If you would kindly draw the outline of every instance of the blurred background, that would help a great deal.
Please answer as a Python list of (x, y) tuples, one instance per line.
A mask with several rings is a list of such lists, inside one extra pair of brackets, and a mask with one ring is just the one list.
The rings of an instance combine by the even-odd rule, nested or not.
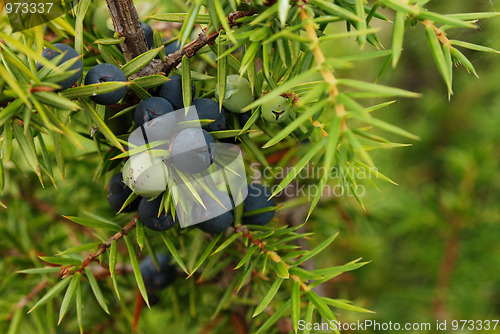
[[(352, 300), (357, 305), (377, 312), (369, 315), (339, 310), (339, 319), (345, 322), (372, 319), (382, 322), (433, 322), (437, 319), (500, 319), (500, 178), (499, 173), (500, 159), (500, 54), (464, 51), (475, 67), (479, 78), (467, 73), (463, 66), (454, 71), (453, 96), (448, 100), (445, 86), (434, 63), (421, 24), (407, 29), (402, 58), (396, 69), (387, 68), (378, 79), (380, 83), (422, 93), (422, 99), (408, 100), (402, 99), (376, 112), (378, 117), (412, 132), (422, 139), (416, 143), (393, 136), (386, 137), (412, 146), (373, 152), (373, 158), (380, 171), (400, 185), (376, 181), (379, 191), (367, 184), (363, 198), (365, 210), (351, 197), (324, 199), (308, 223), (307, 230), (315, 233), (307, 246), (311, 247), (340, 230), (340, 235), (331, 247), (319, 256), (313, 266), (317, 268), (341, 264), (360, 258), (371, 263), (359, 269), (342, 275), (324, 285), (322, 292), (327, 296)], [(79, 215), (89, 212), (108, 217), (113, 215), (106, 200), (106, 182), (93, 182), (91, 173), (97, 160), (95, 156), (82, 155), (67, 162), (65, 181), (59, 180), (57, 190), (48, 182), (44, 190), (31, 172), (23, 174), (10, 170), (4, 199), (9, 208), (0, 210), (0, 322), (12, 317), (11, 308), (39, 282), (45, 282), (47, 277), (21, 277), (15, 271), (39, 265), (38, 255), (52, 255), (77, 245), (87, 236), (72, 224), (60, 219), (60, 215)], [(478, 21), (479, 29), (474, 31), (448, 31), (449, 37), (500, 49), (500, 18)], [(442, 13), (500, 11), (500, 1), (479, 0), (475, 1), (456, 0), (452, 1), (431, 1), (427, 7)], [(376, 81), (383, 64), (383, 59), (355, 63), (357, 67), (337, 72), (337, 76)], [(325, 51), (341, 56), (359, 52), (356, 41), (343, 40), (324, 45)], [(380, 27), (389, 31), (380, 35), (383, 45), (389, 48), (391, 24), (377, 21)], [(181, 1), (163, 4), (174, 12), (186, 11)], [(36, 321), (44, 322), (49, 315), (40, 310), (33, 313)], [(150, 12), (151, 5), (145, 2), (138, 7), (145, 13)], [(94, 235), (87, 231), (90, 239), (106, 239), (105, 235)], [(331, 24), (329, 31), (343, 30), (344, 26)], [(382, 102), (366, 100), (366, 106)], [(130, 284), (134, 283), (124, 280), (120, 284)]]
[[(365, 211), (353, 200), (341, 200), (324, 203), (314, 216), (311, 229), (320, 234), (329, 235), (337, 230), (341, 231), (338, 242), (330, 254), (323, 254), (325, 263), (344, 263), (359, 257), (372, 262), (361, 269), (340, 276), (329, 284), (330, 293), (354, 300), (355, 304), (366, 307), (377, 313), (366, 318), (386, 322), (434, 322), (438, 319), (498, 319), (500, 315), (500, 179), (498, 172), (500, 165), (500, 54), (482, 54), (466, 51), (480, 78), (474, 77), (461, 67), (454, 70), (453, 97), (448, 101), (445, 86), (434, 63), (421, 24), (407, 29), (402, 60), (395, 70), (387, 69), (379, 79), (380, 83), (403, 88), (424, 94), (422, 99), (400, 100), (389, 106), (376, 112), (377, 116), (421, 137), (419, 142), (402, 141), (412, 146), (373, 152), (375, 163), (381, 172), (399, 184), (395, 186), (378, 181), (380, 192), (368, 186), (364, 197)], [(478, 21), (479, 30), (473, 31), (447, 31), (449, 39), (459, 39), (500, 49), (500, 19)], [(500, 11), (500, 1), (461, 1), (430, 1), (429, 9), (442, 13)], [(384, 60), (360, 63), (360, 67), (339, 73), (340, 78), (344, 76), (376, 80)], [(331, 50), (339, 55), (356, 46), (350, 43), (331, 45)], [(365, 317), (357, 313), (341, 312), (344, 321), (355, 321)], [(384, 40), (382, 33), (381, 38), (385, 46), (391, 45), (390, 36)], [(402, 138), (388, 137), (397, 142)], [(380, 28), (389, 28), (383, 22)]]

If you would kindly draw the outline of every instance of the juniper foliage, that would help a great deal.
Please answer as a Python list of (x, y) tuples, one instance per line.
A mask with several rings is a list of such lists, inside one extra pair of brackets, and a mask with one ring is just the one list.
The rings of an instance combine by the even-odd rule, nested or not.
[[(403, 147), (420, 139), (401, 124), (393, 124), (378, 118), (377, 111), (391, 106), (395, 99), (427, 99), (419, 93), (385, 83), (385, 73), (398, 70), (398, 63), (405, 57), (404, 42), (408, 29), (418, 30), (446, 90), (448, 99), (452, 99), (454, 73), (459, 66), (478, 76), (469, 56), (474, 52), (499, 53), (491, 47), (460, 39), (464, 30), (477, 33), (477, 21), (498, 17), (496, 11), (446, 14), (431, 10), (432, 0), (308, 0), (271, 0), (267, 1), (207, 0), (156, 2), (154, 7), (139, 7), (140, 19), (158, 27), (173, 25), (174, 37), (165, 43), (180, 43), (180, 50), (166, 55), (160, 31), (154, 33), (155, 48), (148, 49), (142, 29), (137, 30), (132, 49), (129, 36), (117, 33), (111, 37), (103, 26), (92, 21), (103, 4), (82, 0), (69, 12), (47, 23), (13, 33), (2, 3), (0, 21), (0, 204), (4, 209), (1, 231), (13, 260), (0, 261), (1, 289), (17, 292), (1, 302), (0, 328), (8, 328), (9, 333), (56, 333), (56, 323), (65, 332), (85, 332), (105, 328), (104, 332), (146, 332), (166, 326), (180, 332), (188, 330), (222, 332), (240, 322), (252, 333), (279, 332), (277, 324), (291, 318), (291, 331), (298, 332), (298, 320), (336, 320), (338, 310), (372, 312), (364, 307), (320, 293), (322, 285), (343, 273), (361, 268), (368, 263), (357, 259), (345, 264), (318, 268), (311, 264), (319, 253), (334, 250), (337, 232), (304, 248), (314, 235), (307, 222), (321, 203), (325, 188), (335, 183), (350, 191), (360, 206), (364, 207), (363, 198), (356, 191), (358, 184), (366, 183), (366, 174), (375, 188), (379, 182), (396, 183), (376, 168), (375, 151)], [(235, 207), (233, 227), (213, 237), (193, 228), (155, 232), (147, 230), (133, 213), (112, 214), (104, 198), (95, 198), (128, 158), (127, 136), (132, 129), (131, 116), (138, 102), (154, 95), (170, 72), (182, 76), (184, 105), (189, 105), (196, 85), (196, 96), (224, 100), (227, 75), (238, 74), (249, 80), (256, 99), (244, 108), (248, 117), (228, 119), (229, 129), (211, 132), (215, 139), (233, 139), (242, 147), (249, 166), (256, 161), (258, 171), (289, 167), (287, 175), (271, 175), (260, 181), (273, 186), (278, 205), (278, 219), (268, 226), (244, 226), (242, 205)], [(160, 251), (170, 254), (183, 276), (161, 294), (162, 308), (140, 318), (138, 310), (142, 299), (149, 305), (148, 293), (139, 271), (139, 259)], [(61, 65), (41, 57), (43, 49), (59, 42), (71, 44), (82, 57), (84, 71), (76, 86), (58, 92), (57, 82), (74, 75), (72, 60)], [(86, 71), (100, 62), (119, 66), (129, 81), (82, 85)], [(281, 96), (289, 100), (295, 116), (284, 123), (272, 124), (260, 117), (261, 106)], [(91, 96), (114, 91), (127, 86), (127, 95), (120, 103), (107, 107), (93, 103)], [(295, 184), (315, 182), (316, 190), (312, 196), (282, 196), (282, 191)], [(373, 61), (372, 76), (361, 78), (340, 75), (364, 61)], [(308, 205), (302, 224), (293, 224), (279, 214)], [(139, 21), (123, 22), (110, 10), (116, 32), (124, 25), (140, 26)], [(301, 179), (300, 173), (314, 165), (321, 173), (308, 180)], [(162, 195), (162, 208), (173, 209), (174, 203), (169, 190)], [(339, 41), (358, 45), (344, 52), (335, 49)], [(26, 217), (33, 208), (45, 214), (28, 221)], [(332, 179), (330, 170), (355, 170)], [(111, 9), (124, 1), (107, 0)], [(137, 198), (131, 194), (123, 208)], [(64, 208), (54, 208), (51, 203), (63, 204)], [(40, 183), (27, 182), (35, 176)], [(37, 62), (45, 67), (37, 72)]]

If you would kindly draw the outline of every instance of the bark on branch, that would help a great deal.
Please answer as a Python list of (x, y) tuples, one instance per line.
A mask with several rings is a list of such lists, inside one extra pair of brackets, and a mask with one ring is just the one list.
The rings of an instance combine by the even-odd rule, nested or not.
[[(120, 44), (127, 62), (149, 50), (146, 42), (144, 31), (141, 27), (137, 12), (132, 0), (106, 0), (110, 13), (115, 31), (122, 37), (125, 37), (124, 42)], [(162, 74), (166, 76), (181, 62), (183, 56), (190, 58), (194, 56), (203, 46), (213, 44), (223, 28), (221, 25), (218, 31), (213, 31), (207, 34), (206, 28), (199, 35), (197, 39), (187, 45), (182, 49), (168, 55), (164, 63), (155, 59), (130, 78), (132, 79), (155, 74)], [(233, 12), (226, 17), (230, 27), (241, 25), (237, 20), (243, 17), (252, 15), (258, 12), (252, 10)]]
[[(158, 66), (160, 67), (158, 72), (162, 72), (166, 74), (166, 75), (179, 64), (181, 63), (183, 55), (189, 58), (194, 56), (203, 46), (213, 44), (219, 35), (219, 31), (223, 29), (221, 25), (218, 31), (213, 31), (207, 35), (207, 30), (205, 29), (200, 33), (197, 39), (192, 42), (188, 44), (182, 49), (168, 55), (166, 61)], [(242, 23), (238, 23), (238, 19), (248, 16), (255, 15), (253, 14), (258, 13), (254, 10), (250, 10), (246, 11), (242, 11), (234, 12), (230, 13), (227, 17), (228, 22), (230, 27), (238, 26)]]
[[(168, 55), (167, 56), (165, 61), (161, 62), (157, 60), (154, 60), (143, 68), (131, 78), (133, 79), (139, 77), (157, 74), (161, 74), (167, 76), (175, 67), (181, 63), (183, 57), (191, 58), (204, 46), (213, 44), (223, 28), (220, 26), (218, 31), (213, 31), (207, 34), (207, 29), (204, 29), (195, 40), (185, 46), (182, 49)], [(253, 15), (258, 12), (252, 10), (246, 11), (231, 12), (227, 17), (228, 22), (230, 27), (238, 26), (242, 23), (237, 22), (240, 18)], [(107, 0), (111, 2), (115, 0)]]
[[(111, 246), (112, 241), (118, 241), (126, 235), (135, 229), (137, 221), (137, 215), (120, 231), (115, 234), (105, 242), (100, 244), (97, 251), (91, 254), (85, 259), (80, 267), (75, 271), (81, 273), (84, 269), (99, 257), (100, 255), (105, 253), (107, 249)], [(69, 269), (72, 267), (68, 266), (69, 267), (61, 267), (61, 271), (60, 274), (61, 278), (65, 278), (65, 277), (74, 273), (74, 269)]]
[(132, 0), (106, 0), (110, 13), (115, 31), (122, 37), (125, 37), (125, 41), (120, 44), (127, 62), (140, 55), (148, 51), (148, 47), (146, 41), (144, 32), (141, 27), (137, 12)]

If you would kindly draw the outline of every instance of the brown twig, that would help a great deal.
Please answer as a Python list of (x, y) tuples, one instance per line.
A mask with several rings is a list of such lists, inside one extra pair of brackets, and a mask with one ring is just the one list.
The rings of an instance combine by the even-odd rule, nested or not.
[[(235, 228), (235, 232), (241, 233), (243, 237), (247, 238), (251, 243), (259, 247), (263, 253), (269, 254), (269, 258), (277, 264), (281, 262), (288, 270), (291, 267), (274, 251), (264, 249), (266, 244), (259, 239), (255, 238), (250, 230), (246, 226), (240, 225)], [(290, 275), (290, 278), (294, 280), (299, 282), (301, 289), (306, 292), (312, 289), (296, 275)]]
[[(462, 218), (447, 207), (442, 205), (440, 209), (443, 216), (449, 223), (448, 235), (446, 237), (444, 252), (439, 269), (436, 285), (436, 292), (432, 307), (434, 314), (437, 319), (446, 319), (449, 315), (446, 305), (446, 298), (448, 294), (454, 269), (459, 259), (460, 239), (460, 232), (463, 227)], [(465, 193), (471, 193), (474, 182), (472, 181), (463, 183)], [(476, 174), (471, 170), (469, 178), (475, 181)]]
[(446, 319), (448, 314), (447, 313), (445, 302), (449, 289), (452, 274), (458, 258), (459, 244), (459, 239), (457, 233), (453, 227), (451, 234), (446, 241), (445, 251), (440, 266), (436, 288), (436, 295), (432, 307), (435, 315), (437, 319)]
[[(450, 312), (447, 308), (446, 302), (455, 268), (460, 258), (460, 254), (461, 240), (460, 236), (469, 218), (462, 214), (458, 214), (453, 208), (441, 203), (440, 208), (441, 215), (449, 222), (446, 238), (444, 251), (439, 270), (436, 285), (436, 294), (432, 306), (434, 314), (437, 319), (448, 319)], [(465, 196), (474, 193), (478, 175), (478, 169), (476, 164), (468, 167), (468, 172), (465, 177), (461, 180), (460, 187), (460, 196)], [(466, 202), (460, 207), (465, 213), (470, 209), (470, 202)]]
[(110, 13), (115, 31), (122, 37), (125, 37), (125, 41), (120, 44), (127, 62), (140, 55), (148, 51), (148, 48), (144, 32), (140, 24), (137, 11), (132, 0), (106, 0)]
[[(195, 40), (188, 44), (182, 49), (168, 55), (167, 56), (165, 62), (154, 61), (150, 63), (132, 77), (138, 77), (156, 74), (161, 74), (168, 75), (175, 67), (181, 63), (183, 57), (191, 58), (204, 46), (213, 44), (219, 35), (219, 31), (223, 29), (221, 25), (218, 31), (215, 30), (209, 33), (206, 28), (201, 32)], [(246, 11), (231, 12), (227, 17), (228, 22), (230, 27), (238, 26), (242, 23), (237, 22), (239, 19), (244, 17), (253, 15), (258, 12), (254, 10), (250, 10)]]
[(235, 231), (237, 232), (241, 232), (243, 237), (247, 238), (251, 243), (259, 247), (263, 253), (268, 253), (269, 251), (264, 249), (264, 248), (266, 244), (259, 239), (256, 239), (251, 233), (248, 228), (242, 225), (240, 225), (236, 227)]
[(231, 315), (231, 321), (234, 327), (237, 334), (244, 334), (248, 333), (247, 326), (245, 319), (245, 318), (242, 314), (234, 312), (232, 312)]
[[(167, 73), (177, 66), (182, 61), (182, 57), (185, 56), (189, 58), (193, 57), (203, 46), (213, 44), (219, 35), (219, 31), (212, 31), (207, 36), (207, 29), (204, 29), (199, 35), (197, 39), (187, 45), (182, 49), (168, 55), (163, 68), (163, 72)], [(227, 17), (228, 22), (230, 27), (242, 25), (238, 21), (239, 19), (244, 17), (253, 15), (258, 12), (254, 10), (249, 10), (247, 11), (242, 11), (234, 12), (230, 13)], [(220, 25), (219, 30), (224, 29)]]
[[(106, 0), (108, 6), (115, 30), (120, 36), (126, 39), (119, 45), (121, 46), (127, 62), (140, 55), (148, 51), (148, 47), (145, 38), (144, 32), (140, 25), (137, 12), (132, 0)], [(207, 34), (207, 29), (204, 29), (199, 35), (197, 39), (187, 45), (182, 49), (168, 55), (164, 62), (154, 59), (147, 65), (130, 77), (131, 79), (156, 74), (162, 74), (166, 76), (181, 62), (183, 57), (192, 58), (203, 46), (213, 44), (218, 36), (223, 27), (219, 26), (219, 31), (215, 30)], [(233, 12), (226, 17), (230, 27), (239, 26), (238, 19), (258, 13), (254, 10)]]
[[(317, 34), (315, 26), (309, 12), (306, 9), (307, 1), (301, 0), (296, 1), (300, 17), (303, 22), (308, 38), (312, 41), (311, 48), (316, 62), (324, 81), (330, 85), (329, 90), (329, 97), (334, 105), (336, 114), (341, 120), (341, 130), (343, 131), (347, 129), (346, 114), (345, 106), (337, 101), (337, 97), (340, 93), (337, 84), (337, 79), (332, 71), (327, 69), (324, 64), (326, 58), (320, 47), (319, 38)], [(324, 137), (326, 134), (324, 131), (323, 133)]]
[(438, 39), (441, 43), (442, 45), (451, 49), (451, 43), (449, 39), (447, 38), (446, 33), (437, 27), (432, 21), (428, 20), (422, 20), (424, 21), (419, 21), (425, 26), (431, 26), (436, 35)]
[[(118, 232), (110, 238), (104, 243), (102, 243), (98, 246), (99, 250), (91, 254), (85, 259), (80, 267), (75, 271), (81, 273), (88, 265), (97, 259), (100, 255), (104, 254), (107, 249), (111, 246), (112, 241), (117, 241), (122, 238), (130, 232), (135, 229), (137, 220), (137, 216), (136, 216), (119, 232)], [(71, 267), (61, 267), (61, 272), (60, 276), (63, 278), (75, 272)]]

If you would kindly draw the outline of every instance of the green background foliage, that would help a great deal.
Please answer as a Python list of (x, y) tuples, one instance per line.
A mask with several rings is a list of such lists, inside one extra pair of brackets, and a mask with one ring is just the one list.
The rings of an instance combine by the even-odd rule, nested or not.
[[(241, 324), (252, 333), (260, 328), (263, 333), (293, 332), (293, 310), (302, 290), (288, 276), (294, 274), (314, 285), (314, 279), (327, 278), (313, 290), (324, 300), (303, 294), (299, 319), (306, 319), (314, 308), (326, 319), (333, 313), (344, 322), (372, 319), (382, 322), (433, 322), (437, 319), (498, 319), (500, 315), (500, 248), (497, 241), (500, 234), (500, 176), (499, 91), (500, 61), (498, 54), (459, 48), (475, 68), (477, 79), (462, 66), (453, 67), (453, 94), (449, 100), (451, 77), (446, 66), (436, 66), (440, 56), (430, 50), (423, 24), (408, 21), (400, 49), (394, 24), (374, 18), (372, 28), (381, 28), (376, 34), (385, 48), (379, 51), (369, 43), (371, 34), (347, 38), (328, 37), (346, 31), (346, 21), (329, 23), (321, 47), (344, 92), (368, 89), (363, 82), (405, 89), (396, 93), (380, 88), (368, 97), (348, 95), (365, 108), (395, 99), (394, 103), (372, 112), (374, 119), (386, 122), (383, 126), (366, 117), (349, 118), (349, 128), (359, 131), (339, 135), (339, 142), (348, 147), (347, 160), (369, 164), (372, 159), (379, 171), (399, 185), (375, 179), (376, 188), (360, 179), (367, 192), (359, 198), (327, 196), (321, 198), (313, 212), (307, 199), (278, 199), (284, 206), (269, 230), (251, 230), (285, 259), (286, 266), (272, 261), (245, 237), (245, 233), (225, 234), (210, 239), (197, 229), (179, 229), (161, 235), (140, 229), (116, 243), (117, 266), (112, 280), (97, 264), (89, 266), (95, 274), (73, 275), (60, 282), (58, 265), (40, 274), (19, 273), (30, 268), (42, 268), (48, 263), (76, 266), (117, 230), (133, 218), (133, 214), (114, 215), (106, 200), (106, 183), (123, 162), (109, 159), (119, 154), (123, 130), (107, 119), (110, 111), (88, 104), (79, 91), (65, 91), (49, 98), (27, 92), (29, 79), (20, 81), (20, 91), (15, 91), (4, 72), (0, 80), (1, 98), (20, 97), (16, 113), (0, 109), (2, 156), (2, 202), (7, 207), (0, 210), (0, 330), (11, 333), (70, 333), (83, 332), (125, 333), (131, 330), (138, 290), (129, 250), (140, 259), (152, 250), (175, 254), (181, 277), (170, 287), (161, 292), (161, 303), (150, 310), (143, 305), (138, 332), (236, 332)], [(289, 152), (287, 166), (295, 166), (313, 145), (297, 141), (284, 126), (267, 126), (259, 120), (251, 129), (265, 131), (242, 136), (249, 164), (284, 150)], [(192, 79), (202, 93), (211, 97), (227, 59), (230, 73), (235, 72), (233, 57), (214, 63), (223, 48), (219, 42), (181, 66), (190, 66)], [(196, 18), (203, 23), (221, 22), (235, 1), (186, 2), (178, 1), (154, 3), (136, 1), (141, 19), (164, 13), (192, 13), (203, 3), (215, 9)], [(244, 72), (267, 90), (276, 90), (272, 81), (259, 78), (251, 55), (254, 48), (261, 59), (258, 29), (245, 25), (224, 37), (228, 44), (245, 39), (246, 53), (236, 55)], [(476, 22), (478, 29), (449, 28), (448, 38), (499, 49), (500, 20), (493, 18)], [(437, 14), (495, 12), (500, 4), (495, 1), (459, 1), (413, 1)], [(295, 87), (294, 93), (313, 102), (299, 111), (298, 117), (328, 100), (326, 87), (319, 86), (320, 96), (308, 96), (311, 87)], [(299, 273), (287, 267), (297, 265), (291, 245), (308, 250), (318, 250)], [(275, 41), (278, 52), (271, 55), (271, 71), (279, 72), (290, 55)], [(192, 24), (188, 20), (168, 31), (186, 41), (193, 39)], [(12, 36), (21, 46), (13, 46), (22, 61), (34, 60), (23, 47), (30, 38), (23, 35)], [(106, 228), (87, 228), (61, 216), (90, 218)], [(321, 132), (304, 122), (299, 129), (314, 142), (322, 141)], [(53, 286), (62, 287), (48, 303), (26, 314)], [(319, 119), (329, 133), (335, 111), (329, 104)], [(299, 232), (279, 230), (282, 226), (302, 224), (292, 219), (312, 213)], [(377, 51), (382, 56), (347, 62), (345, 58)], [(36, 114), (24, 106), (27, 100), (48, 105)], [(101, 46), (123, 64), (117, 48), (102, 40)], [(282, 10), (275, 11), (276, 20), (261, 19), (277, 30), (282, 21)], [(305, 42), (305, 32), (290, 38), (290, 49)], [(65, 139), (52, 132), (38, 136), (38, 129), (51, 130), (51, 126), (63, 131)], [(96, 63), (97, 55), (83, 58), (85, 72)], [(0, 39), (8, 37), (6, 16), (2, 14)], [(1, 68), (14, 61), (3, 47)], [(421, 98), (393, 98), (410, 92), (421, 93)], [(22, 69), (10, 65), (10, 75), (23, 77)], [(88, 43), (99, 37), (88, 31), (81, 37)], [(368, 135), (385, 136), (386, 142), (371, 141)], [(321, 178), (300, 180), (301, 184), (318, 184)], [(350, 263), (358, 258), (371, 262), (364, 266)], [(69, 313), (57, 327), (61, 308)], [(317, 14), (324, 1), (311, 1)], [(325, 158), (317, 155), (311, 159), (321, 166)], [(75, 28), (79, 21), (68, 15), (68, 23)], [(393, 20), (394, 10), (379, 10)], [(264, 179), (269, 185), (278, 185), (282, 180)], [(330, 149), (336, 164), (343, 157)], [(254, 273), (248, 282), (255, 266), (269, 281)], [(282, 86), (293, 81), (293, 75), (278, 83)], [(268, 294), (283, 280), (275, 297)], [(109, 265), (109, 251), (99, 259)], [(90, 283), (96, 275), (100, 293)], [(93, 138), (88, 135), (92, 126), (99, 130)], [(261, 34), (266, 34), (266, 24), (257, 25)], [(322, 80), (317, 72), (306, 80)], [(186, 280), (182, 267), (194, 275)], [(414, 16), (418, 19), (428, 19), (428, 13)], [(81, 97), (75, 103), (62, 97)], [(106, 130), (99, 122), (104, 119), (110, 128)], [(336, 299), (330, 310), (324, 303)], [(92, 25), (88, 15), (82, 24)], [(9, 146), (9, 130), (15, 139)], [(339, 1), (344, 5), (359, 1)], [(335, 270), (348, 272), (335, 276)], [(363, 148), (355, 146), (357, 137)], [(30, 154), (29, 145), (38, 153)], [(123, 115), (115, 119), (125, 123)], [(353, 84), (345, 79), (360, 80)], [(75, 299), (66, 305), (72, 294)]]

